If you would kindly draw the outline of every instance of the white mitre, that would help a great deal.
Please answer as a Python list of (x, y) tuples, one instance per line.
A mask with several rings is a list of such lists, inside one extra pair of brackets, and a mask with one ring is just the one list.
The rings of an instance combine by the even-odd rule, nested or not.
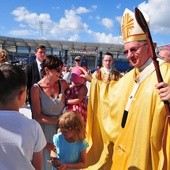
[[(136, 20), (134, 12), (133, 12), (126, 8), (123, 14), (122, 21), (121, 20), (121, 25), (122, 35), (124, 43), (135, 41), (137, 41), (146, 40), (146, 36), (145, 34), (137, 22), (137, 20)], [(143, 15), (147, 23), (149, 24), (149, 16), (145, 14), (142, 12)]]

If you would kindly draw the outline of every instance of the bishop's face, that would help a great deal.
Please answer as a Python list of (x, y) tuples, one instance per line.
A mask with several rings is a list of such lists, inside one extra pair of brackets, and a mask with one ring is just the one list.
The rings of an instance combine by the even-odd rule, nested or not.
[(150, 57), (147, 43), (143, 41), (133, 41), (135, 42), (131, 42), (125, 43), (124, 48), (125, 48), (124, 53), (132, 66), (135, 67), (139, 68), (143, 66), (149, 58)]

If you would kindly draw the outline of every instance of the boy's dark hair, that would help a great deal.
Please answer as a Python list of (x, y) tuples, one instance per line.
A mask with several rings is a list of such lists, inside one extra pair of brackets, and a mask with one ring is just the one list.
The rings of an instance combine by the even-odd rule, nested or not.
[(4, 64), (0, 66), (0, 103), (3, 104), (7, 103), (14, 99), (17, 95), (20, 90), (27, 85), (27, 80), (26, 75), (24, 71), (20, 66), (9, 64)]

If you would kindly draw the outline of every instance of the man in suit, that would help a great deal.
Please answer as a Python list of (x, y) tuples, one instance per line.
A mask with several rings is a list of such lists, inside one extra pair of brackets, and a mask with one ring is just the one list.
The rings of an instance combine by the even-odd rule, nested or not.
[(41, 78), (41, 72), (40, 74), (41, 68), (41, 64), (44, 59), (46, 55), (46, 47), (42, 45), (39, 45), (39, 46), (35, 48), (35, 52), (34, 52), (36, 59), (33, 63), (29, 63), (26, 68), (27, 80), (28, 78), (27, 87), (27, 98), (30, 104), (31, 104), (30, 99), (30, 90), (34, 83), (37, 83)]

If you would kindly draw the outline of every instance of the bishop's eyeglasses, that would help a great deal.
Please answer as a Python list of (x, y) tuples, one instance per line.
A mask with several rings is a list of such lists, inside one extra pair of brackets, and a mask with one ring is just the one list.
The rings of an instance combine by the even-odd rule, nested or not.
[(148, 43), (145, 43), (141, 45), (136, 47), (132, 47), (128, 50), (124, 50), (123, 54), (124, 53), (126, 55), (128, 55), (129, 50), (131, 53), (136, 53), (138, 49), (139, 49)]

